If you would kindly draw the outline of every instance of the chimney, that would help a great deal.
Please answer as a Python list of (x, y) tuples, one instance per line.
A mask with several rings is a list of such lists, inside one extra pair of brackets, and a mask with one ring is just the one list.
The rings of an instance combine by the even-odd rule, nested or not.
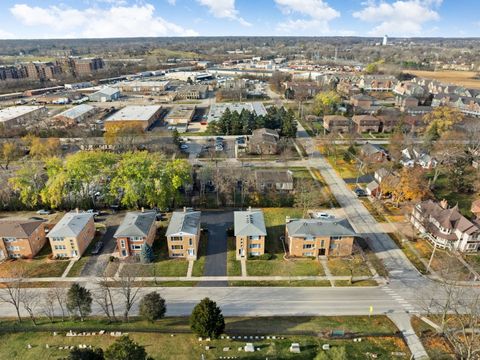
[(141, 212), (144, 213), (145, 211), (144, 207), (141, 207)]
[(448, 201), (445, 199), (444, 199), (440, 202), (440, 205), (443, 209), (447, 209), (448, 207)]
[(183, 212), (186, 213), (187, 211), (187, 207), (183, 207)]
[(78, 206), (75, 210), (75, 211), (78, 215), (79, 212), (79, 210)]
[(250, 205), (248, 208), (248, 211), (251, 211), (252, 209), (252, 207)]

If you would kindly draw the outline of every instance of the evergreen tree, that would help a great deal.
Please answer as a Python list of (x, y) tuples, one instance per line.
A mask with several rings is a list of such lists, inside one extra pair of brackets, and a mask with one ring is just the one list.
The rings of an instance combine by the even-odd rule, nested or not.
[(180, 146), (181, 142), (180, 140), (180, 136), (178, 131), (175, 127), (172, 132), (172, 138), (173, 142), (176, 146)]
[(73, 314), (80, 316), (82, 322), (86, 316), (88, 316), (91, 312), (92, 296), (90, 291), (76, 283), (74, 283), (70, 288), (67, 293), (67, 298), (66, 305), (68, 310)]
[(67, 359), (68, 360), (104, 360), (104, 354), (102, 349), (100, 348), (91, 349), (87, 348), (88, 349), (82, 349), (76, 348), (72, 350), (71, 350)]
[(142, 263), (150, 263), (154, 261), (154, 254), (152, 249), (150, 245), (146, 243), (145, 242), (142, 246), (140, 253), (140, 259)]
[(159, 293), (155, 292), (152, 292), (145, 295), (142, 299), (140, 303), (140, 312), (139, 310), (140, 315), (149, 321), (153, 322), (160, 319), (164, 317), (166, 310), (165, 300), (161, 297)]
[(216, 303), (208, 298), (204, 298), (200, 303), (195, 306), (190, 317), (190, 325), (192, 330), (199, 336), (216, 338), (223, 333), (225, 326), (224, 318), (219, 307), (216, 304)]
[(105, 354), (105, 360), (148, 360), (147, 354), (144, 347), (140, 345), (132, 340), (127, 336), (122, 336), (106, 349)]

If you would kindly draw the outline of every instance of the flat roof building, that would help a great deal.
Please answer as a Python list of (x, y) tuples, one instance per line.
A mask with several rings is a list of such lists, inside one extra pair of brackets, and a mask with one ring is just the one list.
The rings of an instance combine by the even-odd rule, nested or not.
[(110, 87), (106, 87), (88, 96), (89, 100), (95, 102), (108, 102), (116, 100), (120, 98), (120, 94), (121, 94), (119, 89)]
[(258, 116), (265, 116), (267, 113), (265, 106), (260, 102), (250, 102), (248, 103), (235, 103), (215, 104), (211, 106), (208, 116), (208, 122), (214, 121), (218, 121), (228, 108), (230, 112), (238, 111), (236, 112), (241, 113), (243, 109), (248, 111), (253, 112)]
[(105, 120), (105, 129), (107, 130), (112, 127), (121, 127), (125, 126), (138, 127), (145, 131), (156, 121), (160, 114), (162, 107), (155, 105), (149, 106), (128, 106), (118, 111)]
[(179, 125), (184, 126), (188, 125), (191, 121), (194, 115), (195, 111), (195, 107), (187, 106), (178, 106), (174, 108), (170, 111), (170, 112), (166, 117), (166, 121), (171, 125)]
[(128, 82), (122, 82), (114, 86), (118, 88), (123, 92), (128, 92), (148, 94), (152, 94), (161, 93), (167, 90), (169, 87), (170, 81), (132, 81)]
[(80, 122), (92, 115), (96, 112), (96, 108), (90, 105), (84, 104), (79, 105), (64, 111), (53, 118), (63, 121), (80, 123)]
[(29, 121), (38, 120), (42, 117), (46, 115), (48, 111), (45, 107), (41, 106), (15, 106), (11, 107), (0, 109), (0, 123), (7, 127), (22, 125), (26, 124)]

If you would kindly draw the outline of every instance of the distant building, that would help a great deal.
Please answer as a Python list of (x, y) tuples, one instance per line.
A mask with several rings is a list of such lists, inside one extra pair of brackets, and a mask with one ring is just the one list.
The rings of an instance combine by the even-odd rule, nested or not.
[(90, 105), (84, 104), (79, 105), (67, 110), (55, 116), (54, 119), (72, 125), (79, 123), (96, 113), (96, 108)]
[(480, 226), (464, 217), (459, 211), (458, 205), (452, 208), (448, 208), (448, 204), (445, 200), (439, 203), (429, 200), (418, 204), (413, 208), (410, 220), (417, 230), (421, 233), (433, 244), (443, 249), (456, 250), (462, 252), (477, 252), (480, 248)]
[(93, 214), (87, 213), (79, 213), (78, 211), (68, 213), (52, 228), (48, 234), (53, 256), (60, 258), (78, 258), (82, 256), (84, 252), (95, 236), (95, 226), (93, 216)]
[(380, 145), (372, 144), (367, 142), (367, 143), (361, 146), (360, 149), (360, 155), (365, 158), (366, 158), (371, 161), (380, 162), (384, 161), (388, 158), (388, 154), (386, 150), (382, 147)]
[(105, 65), (103, 59), (99, 58), (71, 58), (70, 60), (74, 75), (78, 77), (84, 76), (86, 75), (90, 75), (98, 71), (103, 69)]
[(207, 96), (208, 90), (208, 86), (206, 85), (195, 84), (193, 85), (185, 85), (178, 88), (175, 92), (175, 100), (190, 100), (205, 99)]
[(7, 258), (33, 258), (42, 249), (46, 242), (46, 240), (43, 220), (19, 219), (7, 219), (3, 220), (0, 220), (0, 260)]
[(170, 85), (170, 81), (132, 81), (128, 82), (122, 82), (114, 86), (118, 88), (123, 92), (139, 93), (146, 94), (159, 94), (164, 92), (168, 89)]
[(40, 106), (15, 106), (11, 107), (0, 109), (0, 123), (7, 128), (18, 126), (22, 126), (27, 124), (33, 121), (37, 121), (46, 116), (48, 112), (47, 108)]
[(192, 121), (195, 111), (195, 107), (189, 106), (177, 106), (171, 110), (167, 115), (165, 119), (168, 124), (178, 126), (186, 126)]
[(123, 258), (135, 255), (139, 255), (144, 244), (152, 246), (155, 239), (156, 231), (156, 213), (152, 211), (148, 212), (141, 211), (143, 212), (128, 212), (122, 222), (113, 236), (117, 243), (117, 248), (119, 252), (119, 256)]
[(382, 41), (382, 45), (385, 46), (389, 45), (388, 44), (388, 36), (386, 35), (385, 34)]
[(249, 152), (253, 154), (265, 155), (269, 154), (273, 155), (278, 153), (279, 149), (278, 145), (280, 138), (280, 136), (276, 130), (264, 128), (259, 129), (253, 130), (252, 135), (248, 137), (248, 141), (247, 146)]
[(348, 256), (352, 254), (353, 250), (354, 240), (357, 235), (351, 227), (348, 221), (344, 219), (291, 219), (287, 216), (286, 223), (286, 239), (288, 246), (289, 255), (296, 257), (340, 256)]
[(200, 225), (201, 215), (201, 211), (192, 211), (185, 208), (181, 211), (173, 212), (166, 234), (169, 257), (174, 258), (186, 258), (189, 260), (196, 260), (198, 255), (198, 250), (199, 246), (201, 229)]
[(234, 211), (234, 234), (236, 241), (236, 258), (239, 260), (246, 257), (259, 256), (265, 254), (265, 238), (267, 234), (262, 210), (252, 210), (251, 208), (247, 211)]
[(148, 129), (159, 117), (162, 110), (162, 106), (153, 105), (149, 106), (128, 106), (118, 111), (106, 119), (105, 124), (105, 128), (107, 131), (112, 128), (117, 127), (136, 127), (144, 131), (148, 130)]
[(379, 132), (380, 126), (381, 123), (379, 119), (372, 115), (355, 115), (352, 119), (355, 129), (358, 133), (372, 132), (377, 133), (375, 132)]
[(89, 100), (93, 102), (109, 102), (114, 101), (119, 99), (121, 95), (120, 90), (115, 88), (110, 87), (106, 87), (88, 96)]
[(288, 170), (256, 170), (255, 173), (255, 179), (256, 187), (258, 191), (268, 191), (272, 190), (279, 191), (292, 191), (294, 187), (293, 173)]
[(345, 133), (349, 133), (351, 128), (352, 128), (352, 121), (346, 117), (345, 116), (337, 115), (327, 115), (323, 117), (323, 125), (325, 129), (329, 132)]

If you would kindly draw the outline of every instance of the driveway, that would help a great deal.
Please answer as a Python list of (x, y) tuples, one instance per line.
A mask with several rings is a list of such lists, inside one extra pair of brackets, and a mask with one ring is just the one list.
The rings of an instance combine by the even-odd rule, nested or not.
[(104, 247), (98, 255), (86, 255), (90, 257), (89, 258), (81, 272), (80, 276), (102, 276), (108, 264), (109, 259), (111, 255), (115, 252), (116, 246), (113, 236), (117, 229), (120, 223), (123, 218), (124, 214), (116, 214), (112, 215), (108, 214), (106, 220), (105, 219), (106, 231), (101, 239), (104, 243)]
[[(202, 212), (202, 223), (207, 225), (208, 231), (208, 239), (206, 253), (206, 258), (204, 270), (204, 276), (227, 276), (227, 229), (233, 225), (233, 211), (211, 211), (211, 212)], [(199, 283), (199, 286), (227, 286), (228, 284), (222, 280), (218, 282)]]

